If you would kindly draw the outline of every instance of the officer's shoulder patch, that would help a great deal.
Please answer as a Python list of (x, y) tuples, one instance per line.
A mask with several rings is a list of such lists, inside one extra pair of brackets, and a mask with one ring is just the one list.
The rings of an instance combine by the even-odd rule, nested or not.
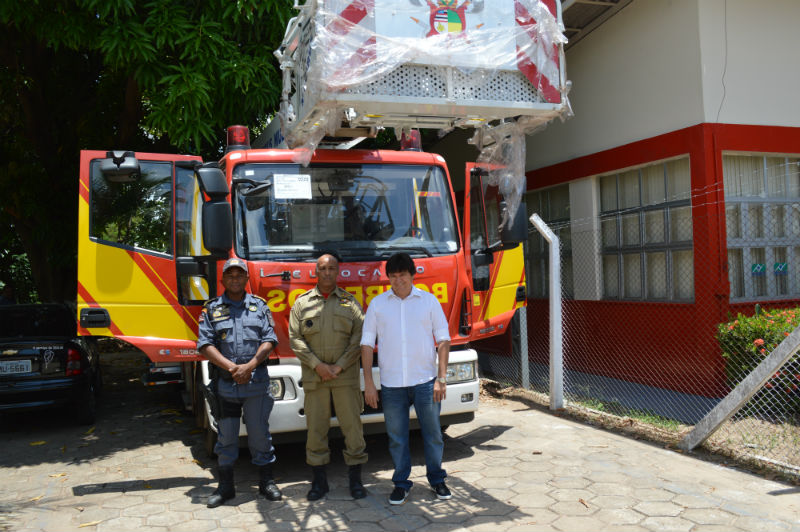
[(297, 296), (296, 300), (308, 296), (314, 292), (314, 289), (310, 289)]
[(343, 289), (340, 289), (340, 298), (349, 302), (357, 302), (355, 295)]
[(251, 294), (251, 296), (258, 300), (259, 300), (263, 303), (266, 304), (267, 302), (264, 298), (255, 294)]
[(216, 304), (222, 304), (221, 299), (220, 297), (217, 297), (206, 300), (203, 305), (203, 312), (207, 312)]

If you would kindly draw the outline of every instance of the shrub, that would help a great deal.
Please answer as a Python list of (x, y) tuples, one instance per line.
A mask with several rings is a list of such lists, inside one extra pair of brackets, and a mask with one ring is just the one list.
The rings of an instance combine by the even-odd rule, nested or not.
[[(752, 317), (740, 314), (732, 321), (718, 325), (717, 339), (720, 345), (726, 364), (726, 372), (728, 385), (733, 388), (737, 385), (759, 365), (800, 323), (800, 308), (757, 311)], [(796, 353), (787, 363), (770, 378), (749, 403), (750, 409), (765, 410), (776, 412), (797, 412), (800, 408), (800, 358)]]

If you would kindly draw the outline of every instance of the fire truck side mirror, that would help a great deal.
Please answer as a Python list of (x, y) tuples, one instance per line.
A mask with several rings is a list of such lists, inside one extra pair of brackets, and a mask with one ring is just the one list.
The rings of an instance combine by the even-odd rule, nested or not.
[(108, 151), (105, 159), (100, 160), (100, 170), (102, 174), (108, 181), (118, 183), (132, 182), (137, 180), (140, 176), (140, 167), (133, 151)]
[(222, 258), (227, 258), (233, 243), (233, 232), (232, 215), (230, 205), (225, 201), (217, 200), (213, 200), (204, 203), (202, 207), (202, 224), (203, 246), (214, 256)]
[[(514, 217), (504, 224), (500, 234), (503, 247), (514, 247), (518, 244), (527, 240), (528, 235), (526, 213), (527, 211), (525, 201), (519, 203), (519, 205)], [(504, 217), (507, 210), (504, 200), (500, 205)]]
[(229, 193), (229, 189), (223, 171), (214, 163), (209, 163), (198, 167), (195, 171), (201, 190), (208, 195), (211, 201), (224, 199)]

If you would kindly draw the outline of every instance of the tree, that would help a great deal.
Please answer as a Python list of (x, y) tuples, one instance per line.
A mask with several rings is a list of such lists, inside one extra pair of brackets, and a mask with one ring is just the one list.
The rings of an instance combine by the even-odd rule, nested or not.
[[(47, 2), (20, 2), (0, 1), (0, 22), (4, 37), (0, 42), (0, 148), (0, 223), (15, 235), (0, 234), (0, 255), (15, 255), (24, 250), (41, 301), (75, 300), (79, 150), (84, 149), (118, 149), (194, 153), (213, 160), (220, 155), (225, 126), (236, 123), (259, 125), (276, 109), (282, 81), (272, 52), (279, 46), (288, 19), (293, 15), (292, 0), (54, 0)], [(11, 276), (0, 260), (0, 281)]]

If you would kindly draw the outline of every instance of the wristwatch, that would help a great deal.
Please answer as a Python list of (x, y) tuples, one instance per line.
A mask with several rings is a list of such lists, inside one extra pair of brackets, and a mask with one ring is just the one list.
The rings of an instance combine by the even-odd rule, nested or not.
[(437, 381), (442, 384), (446, 384), (446, 378), (441, 377), (437, 377)]

